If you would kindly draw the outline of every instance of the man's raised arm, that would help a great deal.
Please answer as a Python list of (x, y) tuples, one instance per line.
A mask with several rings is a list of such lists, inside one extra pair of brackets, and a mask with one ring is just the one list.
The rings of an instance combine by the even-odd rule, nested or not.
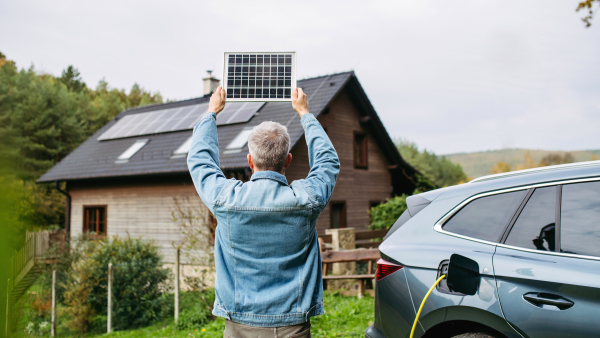
[(200, 197), (212, 213), (215, 202), (221, 191), (228, 181), (221, 170), (219, 164), (219, 155), (216, 120), (216, 115), (223, 110), (225, 103), (225, 92), (220, 85), (211, 97), (207, 113), (194, 128), (191, 146), (188, 155), (187, 161), (189, 170), (196, 189)]
[(292, 97), (292, 103), (293, 107), (300, 116), (302, 125), (305, 131), (305, 137), (308, 147), (309, 163), (311, 168), (307, 177), (303, 182), (307, 187), (315, 196), (322, 207), (326, 206), (330, 199), (340, 170), (340, 162), (336, 151), (333, 146), (324, 129), (313, 115), (309, 113), (307, 97), (300, 88), (293, 90)]

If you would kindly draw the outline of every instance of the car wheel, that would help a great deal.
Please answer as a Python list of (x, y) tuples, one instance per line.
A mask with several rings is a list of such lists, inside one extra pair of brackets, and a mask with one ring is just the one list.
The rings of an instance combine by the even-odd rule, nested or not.
[(462, 334), (451, 337), (453, 338), (496, 338), (486, 333), (464, 333), (466, 334)]

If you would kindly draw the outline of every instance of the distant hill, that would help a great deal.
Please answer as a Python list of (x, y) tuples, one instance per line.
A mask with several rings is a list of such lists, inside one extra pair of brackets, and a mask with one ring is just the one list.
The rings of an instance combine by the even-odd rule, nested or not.
[[(513, 166), (524, 162), (526, 152), (529, 151), (534, 161), (539, 162), (545, 156), (550, 153), (557, 153), (562, 155), (566, 153), (565, 151), (531, 150), (532, 149), (504, 149), (490, 151), (467, 153), (460, 153), (445, 155), (446, 158), (461, 165), (466, 174), (471, 178), (476, 178), (482, 176), (488, 175), (493, 165), (499, 161), (503, 161)], [(586, 150), (582, 151), (570, 151), (576, 162), (587, 161), (592, 160), (594, 155), (600, 160), (600, 150)]]

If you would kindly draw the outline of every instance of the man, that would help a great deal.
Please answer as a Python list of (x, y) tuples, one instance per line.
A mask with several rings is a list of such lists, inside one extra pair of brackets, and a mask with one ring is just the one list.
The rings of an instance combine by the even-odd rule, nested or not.
[(253, 129), (248, 138), (248, 164), (253, 172), (251, 180), (245, 183), (234, 179), (226, 179), (220, 168), (217, 136), (216, 115), (224, 109), (226, 92), (220, 86), (211, 97), (208, 112), (195, 127), (188, 159), (189, 170), (200, 197), (217, 219), (215, 246), (215, 263), (216, 269), (214, 315), (227, 318), (224, 337), (246, 338), (263, 337), (310, 337), (310, 317), (323, 314), (321, 261), (315, 222), (331, 197), (340, 168), (338, 156), (323, 128), (308, 110), (307, 97), (300, 88), (292, 92), (292, 106), (300, 116), (309, 152), (310, 171), (306, 179), (294, 181), (290, 186), (284, 174), (292, 159), (289, 136), (286, 127), (274, 122), (264, 122)]

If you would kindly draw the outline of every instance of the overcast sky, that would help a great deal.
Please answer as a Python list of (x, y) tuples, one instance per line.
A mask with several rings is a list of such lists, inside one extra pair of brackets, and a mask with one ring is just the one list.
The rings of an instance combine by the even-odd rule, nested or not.
[(439, 154), (497, 149), (508, 147), (567, 150), (600, 149), (600, 18), (587, 30), (575, 10), (578, 0), (426, 1), (224, 1), (18, 1), (0, 1), (0, 50), (20, 67), (35, 66), (36, 70), (58, 75), (70, 63), (79, 69), (86, 83), (93, 88), (103, 78), (113, 87), (130, 89), (135, 82), (172, 100), (202, 96), (202, 80), (208, 68), (220, 75), (224, 51), (297, 51), (299, 79), (353, 69), (391, 136), (405, 138)]

